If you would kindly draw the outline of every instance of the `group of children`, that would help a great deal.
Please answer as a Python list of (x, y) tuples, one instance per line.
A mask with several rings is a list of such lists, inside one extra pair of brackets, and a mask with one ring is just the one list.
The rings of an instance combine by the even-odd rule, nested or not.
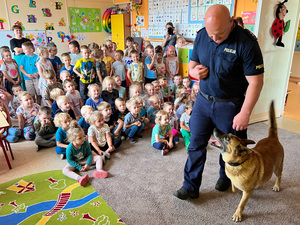
[[(16, 142), (22, 134), (26, 140), (35, 140), (38, 150), (55, 146), (56, 153), (60, 155), (62, 159), (67, 158), (68, 165), (63, 169), (63, 173), (67, 176), (77, 180), (84, 187), (89, 179), (88, 175), (80, 176), (73, 170), (87, 171), (92, 163), (96, 163), (96, 170), (92, 176), (99, 178), (105, 178), (108, 174), (103, 168), (104, 161), (110, 158), (112, 152), (119, 148), (123, 140), (127, 139), (131, 143), (135, 143), (137, 139), (142, 138), (142, 133), (152, 129), (151, 145), (165, 155), (178, 144), (180, 135), (184, 138), (186, 148), (188, 148), (190, 137), (189, 120), (194, 101), (199, 90), (199, 84), (195, 82), (191, 88), (191, 80), (178, 74), (178, 59), (176, 55), (174, 46), (169, 46), (167, 50), (167, 57), (163, 59), (161, 46), (154, 48), (149, 41), (144, 41), (145, 51), (140, 53), (138, 43), (133, 41), (133, 37), (127, 37), (125, 55), (122, 50), (116, 50), (116, 45), (110, 40), (100, 46), (95, 43), (79, 46), (78, 42), (73, 40), (69, 44), (70, 53), (63, 53), (60, 58), (56, 56), (57, 48), (55, 44), (50, 43), (45, 47), (38, 47), (34, 55), (35, 49), (31, 42), (26, 42), (21, 45), (25, 54), (19, 66), (12, 58), (8, 47), (1, 46), (2, 63), (0, 67), (3, 75), (4, 86), (0, 86), (0, 98), (3, 105), (2, 110), (10, 117), (18, 119), (18, 128), (13, 127), (8, 131), (12, 142)], [(25, 81), (25, 88), (20, 85), (22, 75)]]

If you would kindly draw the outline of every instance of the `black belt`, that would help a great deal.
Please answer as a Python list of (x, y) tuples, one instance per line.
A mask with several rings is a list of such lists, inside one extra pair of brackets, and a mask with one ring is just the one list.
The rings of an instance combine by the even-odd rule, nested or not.
[(244, 98), (245, 97), (239, 97), (231, 98), (223, 99), (216, 97), (208, 95), (200, 91), (200, 94), (207, 100), (215, 102), (230, 102), (237, 103), (241, 102)]

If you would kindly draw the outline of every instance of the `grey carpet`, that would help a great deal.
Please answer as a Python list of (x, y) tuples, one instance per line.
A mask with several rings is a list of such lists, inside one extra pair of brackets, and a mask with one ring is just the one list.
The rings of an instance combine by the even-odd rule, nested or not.
[[(150, 145), (150, 132), (133, 145), (124, 140), (119, 150), (112, 155), (111, 159), (107, 161), (104, 167), (109, 173), (109, 177), (105, 179), (91, 179), (91, 184), (100, 195), (125, 222), (130, 225), (188, 224), (233, 224), (231, 218), (241, 198), (241, 192), (233, 193), (229, 190), (223, 193), (215, 190), (214, 186), (218, 176), (218, 161), (219, 153), (217, 149), (209, 146), (199, 199), (184, 201), (178, 199), (173, 196), (173, 192), (181, 187), (183, 179), (183, 170), (187, 155), (182, 139), (178, 147), (167, 155), (163, 156)], [(279, 129), (279, 138), (285, 150), (284, 168), (281, 189), (278, 193), (271, 191), (275, 181), (274, 176), (260, 188), (254, 191), (244, 210), (242, 224), (300, 224), (300, 194), (299, 157), (300, 135)], [(249, 125), (248, 138), (257, 141), (267, 136), (268, 132), (268, 126), (261, 123)]]

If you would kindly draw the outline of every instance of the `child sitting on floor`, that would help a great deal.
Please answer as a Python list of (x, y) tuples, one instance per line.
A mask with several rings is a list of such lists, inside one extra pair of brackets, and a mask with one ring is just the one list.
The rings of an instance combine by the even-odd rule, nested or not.
[(154, 95), (149, 98), (150, 106), (147, 111), (147, 114), (151, 124), (155, 124), (156, 113), (159, 111), (160, 107), (160, 103), (159, 99), (157, 95)]
[(63, 96), (65, 94), (63, 90), (59, 88), (53, 88), (55, 89), (51, 90), (50, 95), (51, 99), (53, 99), (52, 106), (51, 105), (52, 114), (51, 112), (51, 117), (54, 118), (55, 116), (56, 111), (59, 109), (57, 104), (56, 100), (59, 96)]
[(70, 123), (72, 119), (68, 113), (60, 113), (55, 116), (54, 121), (55, 126), (58, 127), (58, 128), (56, 132), (56, 147), (55, 149), (56, 153), (60, 155), (61, 159), (65, 159), (66, 151), (66, 149), (69, 143), (67, 139), (67, 132), (70, 126)]
[(101, 93), (100, 88), (98, 84), (94, 83), (95, 84), (90, 84), (88, 87), (88, 94), (90, 98), (88, 98), (85, 105), (88, 105), (94, 108), (94, 110), (97, 110), (97, 106), (104, 100), (100, 97), (101, 95)]
[(76, 117), (74, 112), (71, 108), (69, 99), (68, 97), (63, 95), (64, 96), (59, 96), (56, 101), (58, 106), (58, 110), (55, 113), (55, 115), (62, 112), (67, 113), (75, 120), (76, 120)]
[(165, 102), (163, 106), (163, 110), (167, 112), (169, 114), (171, 129), (172, 127), (172, 133), (174, 137), (179, 135), (179, 132), (178, 119), (175, 113), (174, 112), (174, 104), (171, 102)]
[(65, 92), (66, 90), (66, 95), (69, 99), (70, 103), (70, 105), (75, 114), (77, 120), (79, 120), (81, 118), (81, 114), (80, 110), (83, 105), (83, 103), (80, 94), (78, 90), (75, 90), (75, 85), (76, 87), (75, 81), (71, 80), (65, 80), (63, 84), (64, 86)]
[(70, 128), (67, 133), (67, 136), (70, 143), (67, 148), (66, 153), (67, 160), (68, 164), (63, 168), (63, 174), (71, 178), (71, 179), (78, 180), (80, 186), (85, 186), (89, 180), (88, 174), (81, 176), (74, 172), (76, 169), (81, 172), (88, 171), (92, 164), (96, 164), (96, 171), (93, 172), (93, 177), (98, 178), (106, 178), (109, 172), (102, 170), (103, 164), (101, 156), (93, 156), (89, 143), (85, 139), (84, 131), (82, 129), (77, 123), (76, 121), (71, 121)]
[(86, 134), (90, 125), (89, 119), (92, 112), (94, 112), (94, 108), (93, 107), (89, 105), (86, 105), (81, 108), (81, 111), (82, 117), (78, 122), (78, 124), (81, 126), (85, 133)]
[(56, 134), (56, 128), (53, 121), (53, 118), (51, 118), (51, 109), (47, 106), (43, 106), (39, 108), (38, 118), (35, 120), (34, 125), (35, 130), (36, 134), (35, 143), (37, 146), (37, 151), (44, 147), (50, 148), (56, 146), (56, 137), (55, 132)]
[(19, 93), (24, 91), (21, 86), (20, 84), (17, 84), (12, 86), (13, 95), (12, 99), (9, 103), (9, 107), (10, 109), (9, 113), (11, 117), (15, 119), (17, 118), (16, 113), (17, 108), (21, 105), (20, 100), (19, 102), (18, 95)]
[(183, 137), (185, 142), (186, 150), (187, 150), (190, 143), (191, 131), (190, 132), (189, 122), (191, 114), (192, 109), (194, 104), (194, 101), (190, 100), (186, 102), (185, 107), (185, 112), (181, 115), (180, 120), (181, 133)]
[(166, 154), (175, 147), (179, 140), (179, 138), (177, 137), (173, 137), (171, 129), (171, 126), (169, 122), (169, 114), (163, 110), (161, 110), (156, 113), (156, 117), (155, 121), (156, 125), (154, 127), (152, 131), (151, 145), (156, 149), (161, 150), (162, 155)]

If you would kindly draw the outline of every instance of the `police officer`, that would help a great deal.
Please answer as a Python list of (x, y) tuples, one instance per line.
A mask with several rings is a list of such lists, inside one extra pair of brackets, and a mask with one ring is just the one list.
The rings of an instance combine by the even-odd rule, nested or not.
[[(236, 21), (233, 20), (227, 7), (223, 5), (213, 5), (207, 11), (205, 17), (205, 27), (198, 32), (194, 45), (193, 53), (189, 65), (189, 72), (192, 77), (200, 80), (200, 91), (197, 96), (192, 112), (190, 121), (191, 137), (190, 144), (188, 148), (188, 158), (185, 165), (183, 186), (179, 190), (175, 191), (174, 195), (179, 198), (184, 200), (190, 198), (198, 198), (206, 156), (206, 146), (214, 128), (216, 127), (226, 133), (231, 133), (245, 139), (247, 135), (246, 131), (250, 115), (259, 97), (263, 84), (263, 73), (264, 71), (262, 55), (257, 40), (246, 30), (237, 25)], [(220, 154), (219, 162), (220, 166), (219, 177), (215, 187), (219, 191), (224, 191), (228, 189), (231, 183), (225, 173), (225, 164)]]

